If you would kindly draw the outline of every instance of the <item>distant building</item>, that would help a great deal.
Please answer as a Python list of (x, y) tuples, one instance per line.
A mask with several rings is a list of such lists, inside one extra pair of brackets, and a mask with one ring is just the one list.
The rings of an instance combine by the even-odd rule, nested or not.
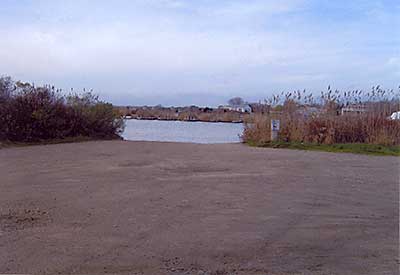
[(296, 113), (306, 118), (315, 116), (319, 116), (322, 112), (323, 114), (323, 110), (320, 108), (312, 106), (300, 106)]
[(245, 105), (234, 107), (236, 111), (244, 113), (251, 113), (252, 111), (252, 109), (250, 105), (246, 104)]
[(363, 105), (352, 105), (344, 107), (341, 110), (341, 115), (349, 114), (353, 113), (354, 114), (358, 114), (365, 113), (366, 111), (366, 107)]
[(391, 120), (400, 120), (400, 111), (396, 111), (398, 112), (394, 112), (389, 118)]
[(271, 106), (266, 104), (258, 103), (250, 103), (249, 105), (251, 108), (251, 112), (254, 113), (262, 113), (260, 114), (269, 113), (271, 110)]
[(245, 104), (243, 105), (235, 106), (227, 105), (223, 105), (219, 106), (219, 109), (233, 111), (244, 113), (251, 113), (252, 111), (252, 109), (250, 105), (249, 104)]
[(221, 105), (217, 107), (219, 108), (217, 109), (223, 110), (227, 110), (232, 111), (233, 109), (233, 107), (229, 105)]

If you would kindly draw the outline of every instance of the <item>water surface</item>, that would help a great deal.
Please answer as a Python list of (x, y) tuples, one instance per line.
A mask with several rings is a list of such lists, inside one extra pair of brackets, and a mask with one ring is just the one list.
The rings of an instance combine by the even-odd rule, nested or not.
[(126, 127), (122, 136), (125, 140), (142, 141), (157, 141), (180, 142), (205, 143), (231, 143), (240, 142), (239, 134), (240, 136), (243, 131), (243, 124), (237, 123), (220, 123), (198, 122), (169, 121), (147, 120), (133, 120), (126, 120)]

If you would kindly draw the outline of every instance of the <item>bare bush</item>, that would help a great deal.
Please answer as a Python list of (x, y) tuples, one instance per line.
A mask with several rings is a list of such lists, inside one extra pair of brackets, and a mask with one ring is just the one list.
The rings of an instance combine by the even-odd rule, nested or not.
[(18, 82), (14, 82), (9, 78), (0, 78), (0, 140), (20, 142), (32, 142), (75, 137), (106, 138), (117, 138), (123, 129), (123, 121), (114, 109), (112, 105), (101, 101), (95, 96), (89, 93), (81, 95), (74, 95), (64, 96), (61, 91), (49, 86), (41, 87), (35, 87), (29, 84)]

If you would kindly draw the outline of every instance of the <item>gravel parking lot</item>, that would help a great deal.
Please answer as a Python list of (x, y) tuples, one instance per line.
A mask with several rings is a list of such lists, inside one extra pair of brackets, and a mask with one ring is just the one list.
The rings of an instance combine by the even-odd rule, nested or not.
[(259, 274), (267, 275), (288, 274), (399, 274), (399, 158), (276, 149), (252, 148), (242, 144), (230, 144), (208, 145), (176, 143), (109, 141), (90, 142), (0, 149), (0, 273), (63, 274)]

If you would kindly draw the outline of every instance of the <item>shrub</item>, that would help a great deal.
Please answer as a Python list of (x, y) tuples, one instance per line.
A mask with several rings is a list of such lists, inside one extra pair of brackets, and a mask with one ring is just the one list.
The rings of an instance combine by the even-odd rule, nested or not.
[(112, 105), (101, 101), (95, 96), (89, 93), (81, 95), (74, 95), (64, 96), (60, 90), (55, 90), (54, 87), (35, 87), (29, 84), (18, 82), (14, 83), (9, 77), (0, 79), (0, 140), (4, 140), (18, 142), (35, 142), (56, 139), (60, 139), (78, 137), (103, 138), (118, 138), (123, 129), (123, 121), (114, 109)]

